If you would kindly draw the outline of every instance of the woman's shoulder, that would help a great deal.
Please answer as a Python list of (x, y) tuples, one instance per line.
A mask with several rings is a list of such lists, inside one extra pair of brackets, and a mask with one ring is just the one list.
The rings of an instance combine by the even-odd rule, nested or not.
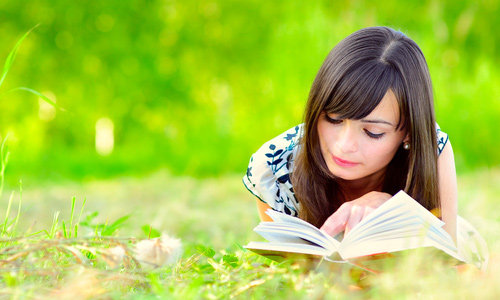
[(252, 168), (258, 167), (263, 168), (274, 175), (278, 173), (283, 173), (282, 169), (287, 173), (291, 172), (293, 160), (299, 144), (302, 133), (303, 124), (299, 124), (263, 144), (252, 156), (250, 160), (249, 171), (250, 173)]
[(292, 171), (296, 154), (299, 148), (303, 125), (300, 124), (286, 131), (265, 143), (254, 153), (250, 159), (246, 174), (243, 178), (243, 182), (249, 191), (260, 199), (268, 204), (274, 209), (278, 211), (282, 211), (288, 214), (296, 215), (298, 204), (294, 196), (290, 175)]
[(286, 154), (290, 154), (296, 151), (302, 134), (303, 123), (291, 128), (279, 135), (263, 144), (259, 149), (253, 156), (259, 156), (266, 161), (269, 166), (275, 165), (279, 165), (283, 159)]

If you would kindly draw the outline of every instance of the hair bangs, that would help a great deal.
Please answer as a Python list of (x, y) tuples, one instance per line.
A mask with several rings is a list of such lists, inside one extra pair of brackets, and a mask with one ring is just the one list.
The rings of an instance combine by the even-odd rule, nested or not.
[(351, 70), (345, 73), (332, 90), (330, 97), (325, 106), (324, 112), (336, 114), (342, 119), (349, 119), (358, 120), (366, 117), (377, 107), (388, 90), (394, 86), (399, 87), (401, 81), (395, 69), (390, 64), (375, 60), (369, 60), (357, 65), (353, 65)]

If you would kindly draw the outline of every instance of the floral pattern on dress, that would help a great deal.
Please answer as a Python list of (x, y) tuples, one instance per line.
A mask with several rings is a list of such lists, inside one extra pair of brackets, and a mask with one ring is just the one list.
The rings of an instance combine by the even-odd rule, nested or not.
[(251, 158), (246, 174), (243, 179), (243, 182), (249, 191), (276, 210), (294, 216), (298, 216), (298, 202), (294, 194), (290, 178), (294, 159), (297, 152), (299, 140), (302, 135), (301, 131), (303, 124), (294, 127), (263, 145)]
[(440, 155), (449, 139), (448, 134), (445, 133), (441, 131), (440, 127), (436, 124), (437, 132), (438, 153)]

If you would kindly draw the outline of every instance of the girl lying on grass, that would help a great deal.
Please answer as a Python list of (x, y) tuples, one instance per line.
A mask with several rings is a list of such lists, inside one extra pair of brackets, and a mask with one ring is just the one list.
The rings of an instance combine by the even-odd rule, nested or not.
[[(445, 223), (444, 228), (458, 244), (459, 252), (468, 254), (470, 262), (479, 267), (486, 265), (487, 256), (483, 241), (474, 229), (472, 239), (470, 235), (471, 226), (457, 215), (457, 185), (453, 151), (447, 134), (440, 130), (435, 121), (432, 86), (428, 67), (422, 51), (415, 42), (402, 33), (386, 27), (375, 27), (362, 29), (348, 36), (333, 48), (322, 65), (313, 83), (306, 106), (303, 124), (298, 125), (266, 143), (253, 155), (243, 181), (245, 185), (257, 198), (257, 206), (261, 220), (271, 221), (264, 212), (269, 208), (301, 218), (323, 229), (333, 236), (343, 231), (347, 232), (357, 224), (367, 215), (402, 189), (423, 206), (439, 215)], [(465, 249), (478, 249), (475, 253)]]

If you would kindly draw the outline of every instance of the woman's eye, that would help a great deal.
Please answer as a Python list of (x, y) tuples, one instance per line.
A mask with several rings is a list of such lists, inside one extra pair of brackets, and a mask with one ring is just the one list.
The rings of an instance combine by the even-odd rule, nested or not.
[(364, 130), (367, 135), (371, 138), (378, 139), (380, 139), (385, 133), (376, 134), (369, 131), (365, 129), (366, 130)]
[(334, 124), (338, 124), (342, 123), (342, 120), (337, 119), (329, 117), (328, 114), (324, 114), (325, 120), (330, 123)]

